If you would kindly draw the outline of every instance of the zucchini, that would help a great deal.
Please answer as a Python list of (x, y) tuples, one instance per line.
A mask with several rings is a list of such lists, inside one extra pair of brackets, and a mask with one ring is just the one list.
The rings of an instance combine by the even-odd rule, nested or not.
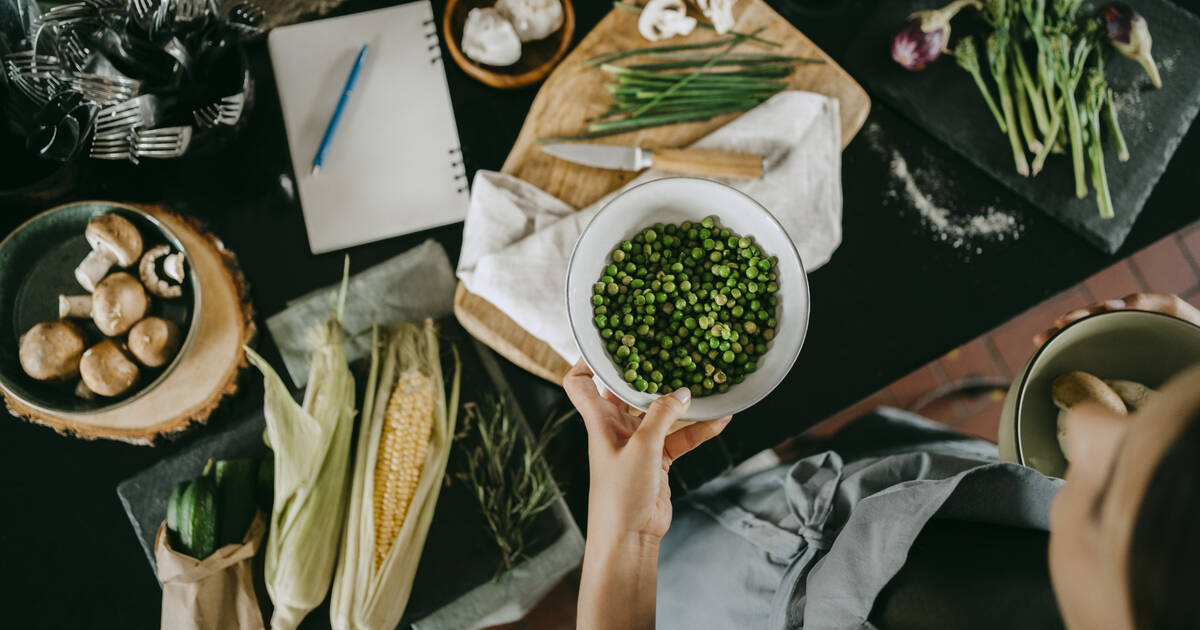
[(168, 539), (172, 547), (178, 549), (182, 548), (179, 532), (181, 520), (180, 515), (182, 508), (182, 497), (189, 483), (185, 481), (180, 483), (175, 486), (169, 498), (166, 518)]
[(255, 486), (257, 471), (257, 463), (252, 459), (235, 459), (217, 461), (214, 468), (214, 478), (216, 482), (220, 519), (217, 525), (217, 546), (240, 543), (254, 516), (255, 510)]
[(180, 539), (185, 553), (202, 561), (216, 549), (216, 532), (217, 510), (215, 491), (213, 480), (209, 477), (201, 476), (187, 484), (180, 501), (179, 526)]

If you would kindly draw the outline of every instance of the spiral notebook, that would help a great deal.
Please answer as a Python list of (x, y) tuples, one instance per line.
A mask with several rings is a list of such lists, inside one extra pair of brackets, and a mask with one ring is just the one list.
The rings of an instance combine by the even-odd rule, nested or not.
[[(318, 254), (459, 221), (464, 219), (468, 201), (467, 183), (430, 1), (421, 0), (399, 6), (277, 28), (270, 33), (268, 41), (301, 205), (312, 252)], [(370, 45), (365, 62), (319, 173), (310, 174), (312, 161), (359, 49), (364, 43)]]

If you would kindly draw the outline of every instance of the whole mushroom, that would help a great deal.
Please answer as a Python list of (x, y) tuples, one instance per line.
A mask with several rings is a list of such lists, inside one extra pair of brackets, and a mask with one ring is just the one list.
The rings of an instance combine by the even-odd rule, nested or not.
[(19, 361), (26, 374), (39, 381), (57, 382), (72, 379), (79, 373), (80, 360), (85, 348), (85, 332), (76, 324), (61, 319), (38, 323), (21, 336), (19, 342)]
[(1107, 384), (1099, 378), (1089, 373), (1080, 371), (1070, 371), (1059, 376), (1051, 383), (1051, 393), (1054, 404), (1060, 409), (1057, 419), (1057, 435), (1060, 447), (1068, 462), (1071, 458), (1068, 447), (1066, 419), (1071, 408), (1085, 402), (1098, 404), (1111, 411), (1120, 415), (1127, 415), (1127, 408), (1121, 397)]
[(133, 265), (141, 255), (143, 247), (142, 237), (136, 226), (126, 219), (116, 214), (108, 213), (94, 218), (86, 225), (85, 236), (92, 249), (75, 270), (76, 279), (86, 291), (94, 291), (98, 282), (105, 277), (114, 265), (124, 268)]
[(92, 318), (97, 327), (105, 335), (111, 337), (123, 334), (144, 317), (149, 307), (149, 300), (141, 283), (129, 273), (118, 272), (108, 276), (97, 285), (92, 297)]
[(521, 41), (525, 42), (543, 39), (559, 29), (563, 23), (563, 8), (560, 0), (499, 0), (495, 7), (514, 27)]
[(87, 388), (98, 395), (109, 397), (118, 396), (130, 390), (137, 381), (140, 371), (136, 363), (127, 356), (125, 346), (116, 340), (105, 339), (83, 353), (79, 366), (80, 375)]
[(497, 9), (488, 7), (471, 9), (463, 28), (462, 49), (466, 56), (479, 63), (496, 66), (507, 66), (517, 62), (521, 56), (521, 41), (513, 25)]
[(129, 350), (142, 365), (152, 368), (160, 367), (169, 362), (179, 349), (181, 338), (179, 326), (175, 322), (159, 317), (146, 317), (133, 326), (129, 332), (128, 339)]

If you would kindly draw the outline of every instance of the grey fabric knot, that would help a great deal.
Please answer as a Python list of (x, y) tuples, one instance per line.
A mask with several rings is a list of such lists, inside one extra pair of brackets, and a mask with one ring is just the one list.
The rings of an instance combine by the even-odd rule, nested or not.
[(824, 551), (829, 549), (832, 543), (821, 528), (807, 525), (800, 528), (798, 533), (804, 540), (807, 544), (809, 548), (818, 551)]

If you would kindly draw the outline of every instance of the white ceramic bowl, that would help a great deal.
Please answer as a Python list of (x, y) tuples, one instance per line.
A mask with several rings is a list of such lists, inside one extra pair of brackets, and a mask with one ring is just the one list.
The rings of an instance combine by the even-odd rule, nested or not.
[(591, 298), (593, 285), (602, 275), (610, 253), (618, 244), (657, 222), (670, 223), (699, 220), (714, 215), (721, 226), (743, 236), (751, 236), (765, 253), (777, 258), (778, 283), (775, 338), (768, 344), (768, 351), (759, 358), (757, 370), (724, 393), (694, 399), (684, 420), (710, 420), (739, 412), (753, 405), (770, 393), (788, 374), (804, 342), (809, 318), (809, 292), (806, 273), (794, 244), (777, 220), (763, 207), (740, 191), (714, 181), (694, 178), (667, 178), (651, 181), (631, 188), (613, 199), (593, 217), (578, 239), (567, 270), (567, 308), (574, 336), (586, 362), (604, 386), (633, 407), (645, 410), (658, 395), (638, 391), (624, 381), (593, 321)]

